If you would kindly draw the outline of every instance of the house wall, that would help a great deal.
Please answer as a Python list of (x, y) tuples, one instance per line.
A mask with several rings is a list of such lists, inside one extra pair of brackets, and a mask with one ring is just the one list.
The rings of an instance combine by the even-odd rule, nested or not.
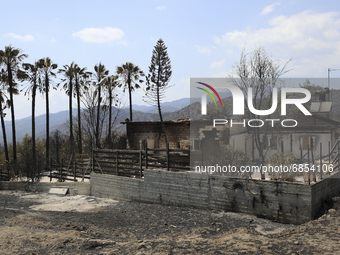
[[(142, 141), (157, 140), (158, 146), (160, 148), (166, 148), (164, 134), (162, 133), (161, 122), (143, 122), (139, 123), (137, 122), (133, 122), (127, 124), (128, 145), (130, 150), (138, 150), (142, 149)], [(180, 148), (182, 140), (190, 140), (190, 124), (187, 122), (176, 122), (172, 123), (165, 123), (168, 140), (170, 149), (176, 149)], [(186, 143), (182, 142), (182, 146), (187, 147)]]
[[(320, 143), (322, 143), (322, 155), (327, 155), (329, 150), (328, 147), (328, 142), (331, 141), (331, 136), (332, 136), (330, 132), (326, 133), (309, 133), (294, 133), (290, 134), (290, 133), (281, 134), (277, 135), (278, 138), (277, 149), (269, 148), (266, 157), (268, 157), (279, 151), (281, 152), (281, 140), (283, 144), (284, 153), (292, 152), (297, 158), (300, 158), (300, 137), (307, 136), (315, 137), (315, 141), (316, 145), (313, 150), (314, 158), (319, 157), (320, 155)], [(254, 151), (255, 159), (259, 159), (259, 155), (258, 151), (254, 145)], [(308, 150), (303, 150), (303, 156), (307, 151)]]
[(214, 176), (190, 172), (170, 172), (152, 169), (154, 170), (145, 170), (144, 175), (144, 179), (137, 179), (111, 175), (107, 175), (91, 173), (91, 195), (116, 199), (169, 205), (186, 206), (205, 209), (222, 210), (246, 213), (260, 216), (286, 223), (293, 223), (298, 224), (306, 222), (312, 219), (311, 204), (312, 200), (311, 195), (311, 186), (303, 184), (255, 180), (248, 180), (218, 176)]

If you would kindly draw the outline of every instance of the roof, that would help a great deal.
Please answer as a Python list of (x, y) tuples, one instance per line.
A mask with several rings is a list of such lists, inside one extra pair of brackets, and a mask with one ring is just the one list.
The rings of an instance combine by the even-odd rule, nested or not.
[(310, 126), (319, 127), (340, 127), (340, 122), (327, 118), (321, 116), (315, 115), (308, 116), (300, 114), (297, 118), (296, 116), (296, 119), (298, 123), (298, 127), (312, 127)]

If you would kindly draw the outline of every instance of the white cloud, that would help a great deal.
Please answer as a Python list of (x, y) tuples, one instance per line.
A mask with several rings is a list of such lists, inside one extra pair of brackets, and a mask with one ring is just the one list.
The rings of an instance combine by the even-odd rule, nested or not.
[(55, 43), (57, 41), (55, 39), (51, 39), (50, 41), (51, 43)]
[(123, 41), (122, 41), (117, 43), (120, 45), (127, 46), (129, 44)]
[(27, 35), (23, 36), (17, 35), (13, 33), (7, 33), (6, 36), (8, 36), (14, 39), (24, 41), (33, 41), (34, 39), (35, 38), (31, 35)]
[(268, 22), (269, 27), (256, 30), (249, 30), (228, 32), (222, 36), (214, 38), (215, 43), (219, 46), (230, 48), (235, 46), (241, 49), (246, 45), (247, 53), (259, 46), (264, 46), (268, 53), (275, 53), (275, 58), (293, 58), (294, 63), (299, 60), (300, 65), (308, 65), (312, 69), (318, 67), (319, 73), (310, 72), (311, 75), (323, 75), (324, 69), (328, 66), (339, 65), (340, 53), (340, 19), (338, 13), (334, 12), (322, 13), (313, 13), (309, 11), (290, 16), (279, 16), (272, 19)]
[(157, 6), (157, 10), (162, 10), (166, 9), (166, 6)]
[(121, 39), (124, 35), (123, 31), (117, 28), (107, 27), (103, 28), (86, 28), (78, 32), (73, 33), (73, 36), (78, 37), (82, 40), (87, 42), (102, 43), (107, 43), (112, 42), (112, 41)]
[(277, 2), (272, 4), (268, 6), (267, 6), (262, 10), (261, 15), (265, 15), (272, 12), (275, 6), (280, 5), (280, 4), (281, 3)]
[(196, 45), (194, 46), (198, 51), (198, 52), (209, 55), (211, 54), (211, 49), (207, 48), (204, 48), (200, 46)]
[(222, 60), (218, 62), (217, 61), (212, 63), (209, 67), (211, 69), (221, 69), (223, 66), (225, 62), (225, 59)]

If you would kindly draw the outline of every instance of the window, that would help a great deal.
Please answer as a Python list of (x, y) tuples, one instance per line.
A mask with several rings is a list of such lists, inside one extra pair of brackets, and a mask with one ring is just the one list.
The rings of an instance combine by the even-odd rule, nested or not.
[(315, 150), (316, 140), (315, 136), (302, 136), (304, 137), (300, 137), (300, 149), (304, 150), (308, 150), (308, 145), (310, 150), (311, 149)]
[(277, 149), (277, 136), (271, 136), (273, 137), (269, 137), (268, 143), (270, 147), (270, 148), (275, 149)]
[(198, 139), (191, 139), (190, 142), (190, 149), (196, 151), (200, 150), (200, 140)]
[(267, 139), (264, 140), (264, 148), (266, 149), (268, 148), (273, 149), (277, 149), (277, 136), (268, 136)]

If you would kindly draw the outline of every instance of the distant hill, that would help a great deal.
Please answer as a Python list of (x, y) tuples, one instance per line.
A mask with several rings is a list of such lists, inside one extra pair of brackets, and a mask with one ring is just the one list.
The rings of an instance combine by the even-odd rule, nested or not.
[[(62, 133), (67, 134), (69, 130), (68, 122), (69, 120), (69, 111), (60, 111), (62, 112), (54, 113), (50, 114), (50, 132), (58, 130)], [(174, 107), (170, 109), (180, 108), (179, 104), (180, 105), (186, 105), (186, 108), (185, 106), (176, 111), (168, 112), (162, 109), (163, 116), (164, 120), (176, 120), (180, 118), (189, 118), (190, 114), (190, 108), (186, 102), (191, 100), (188, 98), (184, 98), (183, 100), (179, 99), (174, 101)], [(22, 119), (16, 120), (16, 130), (17, 142), (21, 142), (24, 137), (27, 133), (30, 137), (32, 132), (31, 125), (31, 117), (27, 117)], [(133, 121), (158, 121), (159, 117), (158, 113), (154, 112), (145, 112), (137, 110), (133, 107)], [(46, 118), (45, 114), (36, 117), (36, 138), (43, 139), (46, 137)], [(122, 132), (125, 132), (125, 126), (119, 123), (126, 121), (124, 120), (129, 117), (129, 108), (124, 107), (120, 112), (116, 122), (116, 129)], [(7, 138), (9, 145), (12, 141), (12, 136), (11, 121), (7, 120), (5, 123)], [(73, 117), (77, 116), (77, 112), (75, 108), (73, 110)], [(0, 143), (3, 143), (2, 133), (0, 131)], [(167, 105), (171, 105), (171, 102), (167, 102), (165, 106)], [(113, 111), (117, 110), (114, 106)], [(146, 106), (149, 107), (156, 108), (152, 106)]]
[[(189, 105), (190, 103), (190, 98), (184, 98), (176, 100), (169, 102), (165, 102), (161, 104), (162, 113), (163, 112), (174, 112), (179, 110)], [(133, 110), (139, 111), (147, 113), (158, 113), (158, 110), (156, 106), (144, 105), (136, 105), (134, 104), (133, 106)], [(124, 109), (129, 109), (129, 106), (125, 106)]]

